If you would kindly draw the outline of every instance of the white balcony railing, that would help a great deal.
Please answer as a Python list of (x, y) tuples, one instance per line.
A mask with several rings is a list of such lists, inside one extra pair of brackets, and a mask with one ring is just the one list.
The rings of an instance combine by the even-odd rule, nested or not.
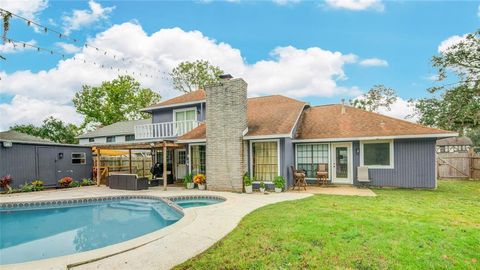
[(190, 131), (199, 125), (199, 121), (190, 120), (192, 121), (176, 122), (168, 122), (148, 124), (140, 125), (136, 125), (134, 129), (135, 133), (135, 139), (147, 139), (166, 138), (170, 138), (180, 136)]

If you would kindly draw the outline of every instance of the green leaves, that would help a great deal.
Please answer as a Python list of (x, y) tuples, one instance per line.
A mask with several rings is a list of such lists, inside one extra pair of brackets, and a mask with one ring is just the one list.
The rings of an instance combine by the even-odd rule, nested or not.
[(79, 141), (75, 138), (78, 134), (78, 127), (72, 124), (68, 124), (60, 120), (53, 117), (49, 117), (44, 120), (42, 126), (38, 127), (31, 124), (25, 125), (14, 125), (11, 129), (19, 132), (35, 136), (53, 141), (59, 143), (63, 143), (74, 144)]
[(365, 94), (364, 94), (359, 98), (353, 99), (355, 100), (350, 100), (350, 104), (354, 107), (373, 112), (377, 112), (379, 108), (383, 107), (390, 111), (391, 110), (390, 106), (397, 100), (396, 94), (394, 89), (387, 87), (383, 85), (375, 85)]
[(152, 104), (160, 101), (161, 96), (157, 93), (148, 88), (141, 88), (140, 83), (130, 76), (119, 76), (118, 78), (107, 82), (103, 82), (100, 86), (96, 87), (84, 85), (81, 91), (76, 93), (73, 102), (77, 112), (84, 115), (85, 119), (82, 128), (101, 125), (103, 126), (112, 124), (120, 121), (131, 120), (135, 120), (149, 117), (148, 114), (140, 112), (140, 109), (144, 108)]
[(204, 60), (197, 60), (193, 62), (187, 62), (189, 61), (182, 62), (169, 73), (172, 81), (173, 87), (179, 91), (187, 93), (193, 91), (200, 89), (205, 89), (205, 85), (213, 84), (219, 81), (219, 76), (224, 73), (219, 67), (211, 65), (208, 61)]

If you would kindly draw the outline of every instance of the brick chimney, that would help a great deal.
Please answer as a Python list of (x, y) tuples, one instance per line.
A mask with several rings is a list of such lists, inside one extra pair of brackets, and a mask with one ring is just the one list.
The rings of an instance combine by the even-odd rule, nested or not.
[(247, 84), (243, 79), (239, 78), (234, 79), (230, 76), (222, 75), (219, 83), (212, 85), (206, 87), (206, 165), (207, 187), (210, 190), (234, 191), (241, 192), (243, 189), (243, 175), (247, 169), (247, 143), (242, 142), (244, 133), (247, 129)]

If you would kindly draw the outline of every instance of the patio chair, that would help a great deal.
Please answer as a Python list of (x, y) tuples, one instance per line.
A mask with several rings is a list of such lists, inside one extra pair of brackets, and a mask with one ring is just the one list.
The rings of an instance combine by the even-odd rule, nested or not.
[(299, 190), (303, 187), (305, 191), (307, 184), (305, 179), (306, 175), (304, 171), (302, 171), (296, 170), (294, 166), (291, 166), (291, 169), (294, 180), (294, 183), (292, 189), (294, 190), (296, 186), (297, 186)]
[(361, 186), (368, 186), (371, 181), (369, 175), (368, 167), (364, 167), (360, 166), (358, 167), (357, 168), (357, 180)]
[(317, 181), (319, 185), (327, 185), (328, 183), (328, 164), (324, 163), (320, 163), (319, 165), (318, 163), (316, 175)]

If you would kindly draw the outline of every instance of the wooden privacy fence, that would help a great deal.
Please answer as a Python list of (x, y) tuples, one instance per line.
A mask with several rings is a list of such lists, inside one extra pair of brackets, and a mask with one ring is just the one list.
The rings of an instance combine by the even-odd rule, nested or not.
[[(101, 156), (100, 164), (101, 184), (105, 184), (107, 175), (112, 172), (130, 173), (130, 162), (128, 156)], [(132, 156), (131, 165), (132, 170), (131, 173), (136, 174), (140, 177), (151, 177), (150, 169), (152, 165), (152, 161), (151, 156), (146, 155), (144, 156)], [(96, 177), (97, 168), (96, 159), (94, 159), (94, 176)]]
[(438, 178), (452, 178), (475, 179), (480, 179), (480, 156), (476, 155), (472, 153), (437, 153), (437, 172)]

